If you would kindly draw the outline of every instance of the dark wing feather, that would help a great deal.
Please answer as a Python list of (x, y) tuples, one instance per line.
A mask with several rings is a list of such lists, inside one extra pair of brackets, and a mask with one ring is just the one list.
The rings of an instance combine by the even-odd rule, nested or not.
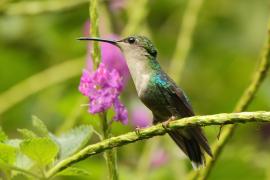
[[(166, 82), (168, 82), (168, 86), (165, 87), (158, 84), (158, 90), (159, 88), (161, 94), (163, 95), (167, 102), (167, 106), (166, 108), (170, 111), (173, 116), (180, 117), (186, 117), (193, 116), (195, 115), (190, 104), (189, 103), (187, 98), (183, 91), (179, 88), (175, 84), (172, 79), (165, 75), (163, 77)], [(201, 128), (199, 127), (188, 127), (190, 128), (185, 128), (185, 133), (181, 133), (182, 135), (178, 135), (178, 137), (183, 136), (186, 132), (190, 137), (185, 137), (191, 140), (193, 139), (195, 141), (212, 157), (212, 153), (207, 140), (204, 135)], [(180, 139), (176, 139), (177, 136), (173, 133), (169, 133), (174, 140), (181, 148), (186, 154), (191, 154), (187, 152), (189, 147), (183, 148), (184, 144), (178, 142), (184, 142)], [(175, 133), (179, 134), (179, 131), (175, 132)], [(198, 147), (196, 151), (199, 151)]]
[(176, 85), (172, 79), (165, 75), (162, 76), (162, 78), (169, 84), (165, 87), (159, 84), (157, 84), (159, 91), (160, 89), (160, 94), (162, 94), (166, 100), (167, 102), (167, 107), (171, 114), (177, 117), (185, 117), (194, 116), (194, 113), (190, 104), (189, 103), (187, 98), (183, 91), (179, 88)]

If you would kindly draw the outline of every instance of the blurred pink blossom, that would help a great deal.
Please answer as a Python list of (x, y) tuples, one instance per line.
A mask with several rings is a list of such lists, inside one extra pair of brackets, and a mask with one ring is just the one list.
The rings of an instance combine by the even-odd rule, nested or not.
[(132, 108), (131, 120), (131, 124), (132, 123), (134, 127), (143, 128), (149, 126), (151, 123), (152, 116), (150, 112), (147, 108), (142, 105), (137, 105)]
[(157, 168), (167, 163), (169, 158), (164, 149), (158, 148), (160, 149), (156, 149), (152, 155), (151, 159), (151, 163), (150, 164), (152, 168)]
[(124, 9), (127, 5), (127, 0), (110, 0), (109, 5), (110, 9), (115, 12), (116, 11), (118, 11)]

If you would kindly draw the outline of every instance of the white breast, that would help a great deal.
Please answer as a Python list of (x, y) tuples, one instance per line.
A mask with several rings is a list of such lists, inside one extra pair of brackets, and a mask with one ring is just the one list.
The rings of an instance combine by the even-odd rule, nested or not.
[[(135, 85), (136, 89), (137, 92), (139, 96), (147, 87), (147, 85), (149, 82), (152, 71), (152, 70), (149, 65), (149, 62), (146, 57), (141, 50), (128, 47), (125, 47), (127, 48), (123, 50), (126, 60), (128, 67)], [(138, 53), (138, 52), (142, 52), (143, 53)]]

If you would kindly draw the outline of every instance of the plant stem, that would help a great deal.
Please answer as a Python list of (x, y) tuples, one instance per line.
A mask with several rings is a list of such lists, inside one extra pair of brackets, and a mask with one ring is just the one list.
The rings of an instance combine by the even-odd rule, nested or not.
[(179, 83), (186, 59), (191, 47), (193, 33), (197, 22), (197, 18), (203, 2), (203, 0), (188, 0), (188, 4), (183, 17), (181, 29), (177, 39), (177, 42), (175, 50), (170, 64), (169, 71), (170, 74), (175, 81), (175, 82)]
[[(118, 178), (117, 166), (116, 153), (114, 150), (115, 149), (113, 149), (106, 151), (104, 154), (104, 158), (105, 158), (108, 169), (109, 175), (109, 179), (112, 180), (117, 180)], [(110, 127), (108, 123), (106, 112), (102, 113), (101, 112), (100, 117), (101, 123), (103, 136), (103, 140), (110, 138), (111, 131)]]
[[(98, 0), (90, 0), (90, 5), (89, 10), (91, 26), (91, 30), (89, 29), (91, 37), (99, 37), (99, 29), (98, 22), (99, 24), (98, 18), (99, 20), (98, 11)], [(109, 179), (112, 180), (116, 180), (118, 179), (118, 175), (116, 161), (116, 156), (114, 151), (113, 149), (104, 153), (105, 159), (108, 169), (109, 175)], [(102, 128), (103, 138), (103, 140), (108, 139), (110, 136), (110, 127), (108, 123), (107, 118), (106, 112), (100, 114), (100, 120)], [(92, 57), (93, 61), (94, 69), (96, 69), (101, 61), (101, 57), (100, 48), (97, 42), (93, 42), (93, 46)]]
[[(162, 124), (159, 124), (148, 128), (142, 129), (138, 132), (131, 132), (118, 136), (107, 139), (95, 144), (90, 145), (86, 147), (77, 153), (61, 161), (55, 166), (49, 170), (46, 177), (52, 177), (58, 172), (70, 166), (75, 163), (87, 158), (93, 155), (121, 146), (128, 144), (133, 143), (140, 140), (152, 138), (152, 137), (166, 134), (167, 130), (163, 128)], [(167, 129), (176, 129), (183, 128), (187, 126), (202, 126), (217, 125), (226, 124), (258, 122), (270, 122), (270, 112), (258, 111), (260, 112), (253, 112), (231, 113), (225, 113), (212, 115), (200, 116), (195, 116), (181, 119), (170, 122)]]
[[(259, 66), (253, 77), (253, 78), (250, 84), (245, 91), (239, 100), (234, 110), (234, 112), (238, 112), (245, 111), (253, 99), (260, 86), (265, 78), (270, 66), (270, 26), (269, 26), (267, 43), (265, 48), (263, 52), (264, 52), (263, 57), (261, 58)], [(221, 134), (219, 140), (216, 141), (213, 145), (212, 149), (214, 157), (213, 159), (209, 158), (207, 158), (206, 162), (206, 167), (200, 171), (191, 173), (189, 177), (191, 179), (203, 179), (201, 180), (207, 179), (217, 160), (223, 149), (225, 145), (233, 134), (236, 127), (237, 126), (233, 124), (226, 127), (224, 127), (224, 129)]]
[[(98, 0), (90, 0), (89, 13), (90, 17), (91, 29), (89, 29), (89, 33), (91, 37), (99, 37), (99, 29), (98, 22), (99, 24), (98, 7)], [(92, 56), (94, 68), (95, 69), (97, 68), (100, 62), (101, 58), (100, 48), (98, 42), (93, 41), (93, 47)]]

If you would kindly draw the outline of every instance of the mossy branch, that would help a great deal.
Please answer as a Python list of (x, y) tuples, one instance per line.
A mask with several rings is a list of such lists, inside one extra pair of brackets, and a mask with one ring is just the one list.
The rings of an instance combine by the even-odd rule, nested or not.
[[(58, 172), (64, 169), (77, 162), (87, 158), (93, 155), (104, 152), (106, 150), (113, 149), (113, 148), (136, 142), (137, 141), (151, 138), (157, 136), (164, 135), (167, 131), (163, 128), (162, 124), (157, 124), (159, 125), (152, 126), (148, 128), (142, 129), (138, 132), (132, 132), (122, 135), (114, 137), (107, 139), (95, 144), (90, 145), (86, 147), (77, 153), (70, 157), (60, 162), (55, 166), (47, 173), (47, 177), (49, 178), (53, 176)], [(173, 129), (183, 128), (189, 126), (205, 126), (227, 124), (243, 123), (256, 122), (270, 122), (270, 112), (265, 112), (261, 111), (259, 112), (254, 112), (232, 113), (226, 113), (211, 115), (201, 116), (197, 116), (176, 120), (169, 123), (167, 128), (168, 130)]]

